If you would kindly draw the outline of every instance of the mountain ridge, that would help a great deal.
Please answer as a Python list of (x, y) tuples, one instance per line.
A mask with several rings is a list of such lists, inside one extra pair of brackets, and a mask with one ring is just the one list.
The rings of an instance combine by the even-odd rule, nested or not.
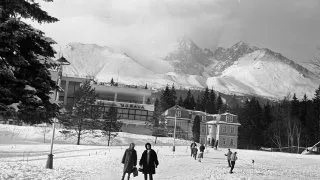
[[(70, 43), (63, 51), (64, 56), (71, 62), (71, 66), (67, 66), (65, 74), (71, 74), (94, 75), (98, 81), (108, 81), (113, 77), (117, 76), (120, 82), (128, 84), (143, 85), (148, 84), (148, 87), (161, 88), (168, 84), (174, 84), (178, 88), (191, 88), (200, 89), (208, 86), (225, 93), (234, 94), (258, 95), (263, 97), (280, 98), (289, 93), (299, 90), (298, 95), (307, 93), (309, 97), (313, 94), (320, 82), (317, 75), (301, 65), (287, 58), (280, 53), (275, 52), (267, 48), (260, 48), (253, 46), (241, 41), (228, 48), (219, 47), (214, 50), (206, 48), (202, 49), (189, 38), (183, 37), (176, 42), (172, 49), (167, 55), (163, 57), (164, 62), (169, 62), (165, 66), (168, 71), (161, 73), (156, 72), (146, 66), (133, 56), (124, 51), (117, 51), (107, 46), (101, 46), (94, 44)], [(284, 87), (279, 89), (278, 85)]]

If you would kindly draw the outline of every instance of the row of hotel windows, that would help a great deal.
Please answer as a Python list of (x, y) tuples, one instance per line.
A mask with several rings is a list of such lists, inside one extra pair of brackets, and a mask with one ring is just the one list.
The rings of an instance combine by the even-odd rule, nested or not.
[[(230, 133), (234, 134), (235, 132), (235, 127), (231, 126), (222, 125), (222, 132), (225, 133), (229, 132)], [(183, 126), (187, 126), (186, 123), (187, 122), (181, 122), (177, 121), (176, 124), (176, 125), (181, 127)], [(202, 127), (201, 125), (201, 133), (205, 133), (206, 127), (204, 124)], [(170, 125), (174, 126), (174, 121), (169, 121), (170, 123)], [(208, 128), (210, 128), (212, 127), (208, 126)], [(208, 131), (209, 133), (210, 129)]]
[[(152, 111), (142, 110), (138, 109), (134, 109), (120, 108), (118, 106), (117, 111), (118, 117), (122, 119), (136, 120), (140, 120), (145, 121), (150, 120), (148, 121), (152, 120), (152, 117), (154, 112)], [(107, 106), (100, 106), (102, 113), (103, 114), (108, 112), (109, 111), (109, 107)]]
[(226, 116), (226, 122), (233, 122), (233, 117), (231, 116)]
[(118, 108), (117, 107), (118, 116), (119, 114), (120, 118), (134, 120), (141, 120), (143, 121), (150, 120), (148, 121), (152, 120), (153, 112), (151, 111), (135, 109)]
[[(234, 142), (233, 138), (231, 138), (229, 144), (230, 146), (234, 146)], [(222, 141), (223, 145), (227, 145), (226, 139), (224, 138), (222, 138)]]
[[(226, 116), (226, 122), (233, 122), (233, 116)], [(181, 117), (181, 111), (176, 111), (176, 115), (177, 117)], [(202, 121), (206, 121), (206, 116), (200, 116), (202, 117)], [(216, 118), (217, 117), (213, 117), (214, 121)]]
[(222, 132), (225, 133), (229, 132), (230, 133), (235, 133), (235, 128), (233, 126), (229, 126), (223, 125), (222, 128)]

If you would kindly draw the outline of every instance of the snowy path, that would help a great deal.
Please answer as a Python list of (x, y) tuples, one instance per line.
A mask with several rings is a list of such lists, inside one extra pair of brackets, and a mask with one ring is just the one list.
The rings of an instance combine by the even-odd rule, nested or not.
[[(236, 150), (238, 153), (238, 160), (235, 167), (234, 174), (228, 174), (229, 169), (224, 154), (227, 149), (214, 150), (210, 148), (205, 152), (203, 162), (196, 161), (190, 157), (190, 152), (187, 146), (180, 146), (176, 147), (176, 153), (173, 154), (170, 146), (155, 146), (154, 148), (158, 155), (160, 165), (156, 171), (155, 179), (181, 180), (236, 179), (320, 179), (320, 156), (309, 156), (296, 154), (274, 153), (257, 151), (241, 150)], [(54, 145), (54, 170), (49, 170), (44, 168), (46, 163), (47, 155), (45, 151), (49, 149), (49, 144), (31, 144), (29, 145), (0, 145), (0, 179), (91, 179), (120, 180), (122, 173), (122, 168), (121, 159), (126, 147), (114, 146), (110, 148), (99, 146)], [(143, 146), (136, 147), (139, 159), (144, 149)], [(27, 155), (21, 156), (21, 153), (31, 151), (32, 149), (32, 155)], [(132, 178), (134, 180), (143, 180), (141, 172), (138, 177)], [(253, 172), (252, 159), (256, 160)]]

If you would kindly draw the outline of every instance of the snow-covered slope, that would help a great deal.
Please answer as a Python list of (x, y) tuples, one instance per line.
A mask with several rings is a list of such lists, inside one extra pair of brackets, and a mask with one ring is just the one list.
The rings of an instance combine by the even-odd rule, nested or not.
[(63, 54), (72, 64), (69, 66), (65, 66), (64, 71), (67, 74), (73, 74), (85, 76), (88, 75), (96, 76), (97, 78), (108, 79), (108, 81), (113, 77), (114, 77), (121, 73), (122, 76), (129, 76), (140, 77), (143, 75), (154, 75), (154, 73), (129, 57), (124, 53), (115, 51), (108, 47), (104, 47), (93, 44), (88, 44), (72, 43), (67, 45), (66, 49), (64, 49)]
[[(71, 62), (71, 65), (62, 67), (64, 68), (63, 73), (69, 76), (78, 76), (82, 77), (89, 76), (94, 76), (97, 81), (104, 82), (109, 82), (113, 78), (121, 83), (127, 84), (142, 85), (148, 84), (149, 87), (161, 88), (167, 84), (171, 84), (175, 83), (178, 87), (205, 87), (206, 79), (200, 76), (178, 73), (169, 71), (163, 74), (157, 73), (146, 67), (126, 53), (124, 52), (116, 51), (108, 47), (104, 47), (93, 44), (70, 43), (63, 51), (63, 55), (67, 60)], [(173, 68), (168, 67), (169, 70)]]
[(282, 60), (278, 58), (268, 49), (259, 49), (240, 58), (232, 65), (224, 71), (223, 71), (221, 76), (213, 77), (207, 79), (207, 83), (209, 87), (213, 87), (219, 91), (227, 93), (244, 94), (253, 94), (276, 98), (282, 98), (290, 94), (296, 93), (298, 97), (302, 97), (306, 93), (308, 97), (312, 97), (315, 90), (319, 82), (316, 75), (291, 61)]
[[(199, 162), (190, 157), (190, 141), (175, 139), (176, 146), (174, 154), (172, 150), (173, 137), (158, 137), (155, 145), (155, 137), (150, 136), (119, 133), (112, 141), (111, 146), (106, 146), (107, 142), (107, 137), (101, 138), (98, 133), (94, 133), (90, 131), (80, 140), (87, 145), (75, 145), (76, 139), (75, 137), (72, 142), (70, 137), (60, 137), (59, 129), (57, 129), (53, 149), (54, 158), (53, 163), (53, 169), (46, 169), (45, 167), (50, 148), (50, 141), (42, 142), (43, 136), (41, 128), (7, 125), (0, 125), (0, 179), (13, 179), (22, 180), (26, 179), (51, 180), (67, 180), (65, 179), (76, 180), (90, 179), (99, 180), (117, 180), (121, 178), (123, 171), (123, 165), (121, 162), (125, 151), (132, 142), (136, 144), (135, 149), (138, 157), (138, 161), (145, 149), (144, 144), (147, 142), (151, 143), (153, 148), (157, 154), (159, 163), (153, 179), (172, 180), (261, 180), (279, 179), (284, 180), (301, 179), (316, 180), (320, 179), (320, 156), (316, 156), (277, 152), (271, 152), (237, 149), (230, 150), (237, 153), (238, 159), (234, 171), (234, 175), (229, 173), (230, 169), (227, 164), (225, 154), (228, 150), (225, 148), (214, 149), (208, 146), (205, 148), (203, 161)], [(138, 176), (133, 178), (135, 180), (142, 180), (144, 176), (140, 172)], [(48, 132), (47, 138), (51, 137), (51, 132)], [(22, 142), (16, 142), (19, 138)]]
[(167, 85), (175, 84), (176, 88), (203, 88), (207, 86), (221, 92), (232, 94), (238, 94), (255, 95), (279, 99), (290, 94), (296, 93), (298, 97), (302, 97), (306, 93), (309, 97), (313, 97), (314, 92), (320, 83), (319, 76), (291, 60), (277, 53), (265, 48), (260, 48), (240, 42), (228, 48), (218, 48), (214, 51), (207, 49), (202, 49), (191, 40), (184, 36), (171, 46), (173, 50), (161, 59), (156, 62), (145, 65), (143, 62), (126, 52), (113, 50), (112, 48), (91, 44), (70, 43), (63, 51), (63, 54), (72, 65), (64, 67), (64, 74), (75, 76), (94, 76), (97, 81), (108, 82), (113, 78), (120, 83), (139, 85), (143, 85), (148, 84), (148, 87), (161, 88)]

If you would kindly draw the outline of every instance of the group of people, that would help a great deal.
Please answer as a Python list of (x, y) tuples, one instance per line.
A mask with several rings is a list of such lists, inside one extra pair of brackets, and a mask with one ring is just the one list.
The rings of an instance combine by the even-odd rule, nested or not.
[[(230, 173), (233, 173), (233, 168), (234, 170), (235, 163), (237, 159), (237, 152), (232, 153), (230, 149), (228, 149), (228, 152), (224, 155), (227, 156), (228, 165), (231, 169), (230, 168)], [(198, 148), (197, 150), (197, 145), (194, 141), (193, 144), (192, 142), (190, 146), (191, 152), (191, 157), (194, 157), (195, 161), (197, 157)], [(203, 154), (205, 149), (205, 147), (202, 143), (201, 146), (199, 148), (200, 152), (198, 156), (198, 159), (200, 163), (203, 158)]]
[[(144, 179), (147, 180), (148, 174), (149, 176), (149, 180), (153, 180), (153, 174), (155, 174), (155, 169), (159, 164), (157, 156), (157, 153), (152, 149), (151, 148), (151, 144), (146, 142), (145, 146), (146, 150), (143, 152), (140, 160), (139, 163), (140, 166), (139, 171), (143, 173), (144, 175)], [(127, 148), (122, 159), (122, 163), (124, 164), (124, 168), (123, 173), (122, 180), (124, 180), (126, 174), (128, 174), (127, 178), (128, 180), (130, 179), (130, 175), (136, 171), (137, 171), (136, 164), (137, 166), (137, 154), (135, 148), (134, 150), (135, 144), (131, 143), (128, 149)]]
[(224, 155), (227, 156), (228, 165), (231, 169), (230, 168), (230, 173), (233, 173), (233, 168), (234, 170), (235, 163), (237, 159), (237, 152), (232, 153), (230, 149), (228, 149), (228, 152)]
[[(197, 158), (197, 154), (198, 150), (197, 145), (194, 141), (193, 144), (192, 142), (190, 146), (191, 152), (191, 157), (194, 157), (195, 161)], [(205, 149), (205, 147), (202, 143), (201, 146), (199, 148), (200, 152), (198, 156), (198, 160), (200, 163), (203, 158), (203, 154)]]
[[(155, 174), (155, 170), (159, 164), (157, 154), (152, 148), (151, 150), (151, 144), (146, 142), (145, 147), (147, 149), (143, 152), (140, 160), (139, 163), (140, 166), (139, 171), (143, 173), (144, 175), (144, 179), (147, 180), (149, 175), (149, 180), (153, 180), (153, 174)], [(131, 143), (128, 149), (127, 148), (122, 159), (122, 162), (124, 165), (122, 180), (124, 180), (126, 174), (128, 174), (127, 179), (129, 180), (132, 173), (135, 174), (135, 171), (138, 171), (136, 167), (137, 163), (137, 153), (135, 149), (134, 150), (135, 144)], [(227, 156), (228, 165), (231, 169), (230, 168), (230, 173), (233, 173), (234, 166), (237, 159), (237, 152), (232, 153), (230, 149), (228, 149), (228, 152), (224, 155)], [(191, 157), (193, 157), (196, 161), (197, 157), (197, 154), (198, 150), (197, 145), (194, 141), (190, 146), (191, 150)], [(199, 149), (200, 152), (198, 156), (198, 161), (201, 162), (205, 148), (205, 147), (202, 143)]]

